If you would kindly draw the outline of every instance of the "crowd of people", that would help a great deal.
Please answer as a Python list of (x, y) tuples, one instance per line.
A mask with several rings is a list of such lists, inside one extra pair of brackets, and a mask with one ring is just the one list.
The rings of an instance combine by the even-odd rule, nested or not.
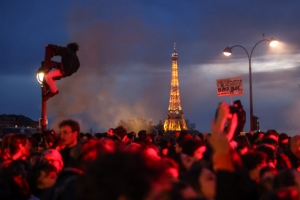
[(161, 135), (149, 134), (144, 129), (136, 133), (127, 131), (123, 126), (109, 129), (107, 133), (94, 135), (81, 133), (80, 127), (77, 121), (71, 119), (63, 120), (59, 125), (59, 134), (49, 130), (41, 134), (26, 135), (21, 133), (5, 135), (2, 139), (0, 155), (0, 199), (19, 200), (59, 200), (67, 199), (92, 200), (213, 200), (258, 200), (262, 199), (271, 200), (300, 200), (300, 192), (300, 134), (290, 137), (284, 133), (279, 133), (274, 130), (269, 130), (265, 132), (249, 132), (244, 135), (235, 134), (239, 122), (237, 114), (230, 112), (230, 107), (223, 101), (217, 109), (216, 119), (212, 119), (211, 130), (210, 134), (200, 134), (193, 135), (187, 131), (179, 131), (172, 137), (165, 137)]

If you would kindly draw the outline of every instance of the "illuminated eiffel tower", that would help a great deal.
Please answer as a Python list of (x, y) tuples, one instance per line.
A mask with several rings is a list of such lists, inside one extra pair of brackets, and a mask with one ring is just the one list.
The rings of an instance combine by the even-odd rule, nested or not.
[(164, 124), (164, 130), (167, 131), (176, 131), (187, 130), (187, 126), (184, 118), (184, 114), (182, 111), (180, 100), (179, 82), (178, 75), (178, 55), (176, 51), (176, 43), (174, 43), (174, 51), (172, 54), (172, 71), (171, 82), (170, 99), (169, 104), (168, 111), (166, 115), (166, 120)]

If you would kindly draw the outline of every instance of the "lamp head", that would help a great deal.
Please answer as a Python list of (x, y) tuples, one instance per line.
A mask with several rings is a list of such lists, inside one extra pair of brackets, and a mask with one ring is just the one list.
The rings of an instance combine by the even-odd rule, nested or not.
[(276, 47), (278, 45), (278, 41), (275, 39), (273, 38), (272, 37), (269, 41), (270, 46), (272, 47)]
[(233, 53), (232, 52), (230, 47), (226, 47), (223, 52), (223, 53), (225, 56), (229, 56)]
[(41, 69), (40, 67), (36, 73), (36, 75), (37, 81), (41, 84), (43, 84), (44, 76), (44, 71), (42, 70), (42, 66)]

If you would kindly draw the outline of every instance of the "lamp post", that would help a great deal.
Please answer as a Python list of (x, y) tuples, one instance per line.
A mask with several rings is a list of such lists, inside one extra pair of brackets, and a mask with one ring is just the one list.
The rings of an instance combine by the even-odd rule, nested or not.
[(264, 41), (268, 41), (271, 47), (276, 47), (278, 43), (279, 42), (275, 39), (274, 38), (268, 39), (263, 38), (263, 39), (257, 42), (252, 49), (249, 55), (248, 51), (242, 46), (240, 45), (235, 45), (231, 47), (226, 47), (223, 52), (225, 56), (230, 56), (232, 53), (232, 49), (235, 47), (239, 47), (243, 49), (246, 53), (248, 57), (249, 65), (249, 81), (250, 99), (250, 130), (251, 132), (254, 128), (253, 127), (253, 107), (252, 90), (252, 77), (251, 64), (251, 60), (253, 52), (256, 46), (260, 43)]
[(37, 81), (40, 83), (41, 87), (42, 106), (41, 113), (41, 122), (40, 120), (41, 126), (41, 130), (44, 131), (46, 130), (47, 124), (46, 107), (46, 101), (44, 101), (43, 97), (47, 90), (46, 86), (44, 82), (44, 74), (43, 69), (42, 71), (43, 66), (37, 71), (36, 78), (37, 76)]

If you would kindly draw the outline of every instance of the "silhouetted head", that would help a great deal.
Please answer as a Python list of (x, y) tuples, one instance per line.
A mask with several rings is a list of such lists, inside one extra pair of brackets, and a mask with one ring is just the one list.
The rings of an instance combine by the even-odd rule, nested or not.
[(67, 46), (67, 48), (71, 49), (72, 51), (77, 52), (79, 49), (79, 47), (77, 43), (73, 42), (74, 43), (69, 43)]

